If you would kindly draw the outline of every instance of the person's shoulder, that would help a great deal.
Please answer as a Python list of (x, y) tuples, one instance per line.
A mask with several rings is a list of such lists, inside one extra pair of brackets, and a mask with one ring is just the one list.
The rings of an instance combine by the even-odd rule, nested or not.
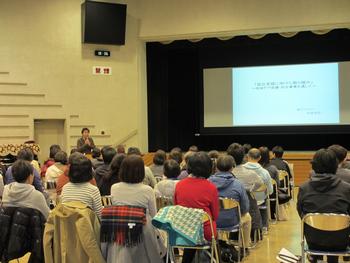
[(148, 185), (146, 185), (142, 183), (140, 184), (139, 185), (140, 190), (141, 190), (148, 192), (153, 192), (154, 191), (152, 187)]

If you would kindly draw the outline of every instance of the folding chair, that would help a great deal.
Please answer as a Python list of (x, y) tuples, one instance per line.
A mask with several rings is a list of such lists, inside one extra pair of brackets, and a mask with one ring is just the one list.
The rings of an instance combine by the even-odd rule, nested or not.
[[(273, 187), (273, 194), (269, 196), (270, 205), (271, 207), (271, 202), (274, 202), (275, 204), (275, 221), (274, 219), (273, 221), (271, 217), (271, 221), (273, 223), (277, 223), (278, 219), (278, 208), (279, 204), (278, 197), (278, 189), (276, 181), (273, 179), (271, 179)], [(270, 216), (271, 214), (271, 209), (270, 211)]]
[(307, 239), (310, 238), (305, 230), (306, 226), (311, 227), (312, 231), (317, 230), (317, 240), (321, 243), (326, 236), (327, 238), (327, 246), (330, 240), (334, 246), (337, 247), (337, 243), (341, 242), (348, 245), (349, 238), (350, 216), (345, 214), (317, 213), (310, 213), (305, 215), (302, 219), (301, 224), (301, 241), (302, 259), (302, 263), (306, 262), (305, 255), (330, 256), (350, 256), (350, 251), (349, 246), (345, 249), (337, 251), (331, 251), (310, 249), (307, 244)]
[(223, 235), (227, 236), (227, 243), (230, 245), (235, 245), (235, 244), (234, 240), (230, 239), (230, 233), (238, 233), (238, 247), (239, 245), (238, 254), (238, 262), (240, 262), (241, 256), (241, 251), (240, 247), (244, 248), (243, 249), (243, 259), (246, 255), (245, 254), (245, 248), (246, 250), (244, 239), (243, 230), (242, 232), (243, 225), (241, 220), (241, 216), (240, 205), (238, 201), (230, 198), (224, 198), (220, 197), (219, 202), (220, 200), (220, 207), (221, 211), (224, 210), (229, 210), (233, 209), (237, 210), (237, 212), (238, 224), (232, 227), (226, 228), (218, 228), (217, 226), (218, 235), (219, 237)]
[(288, 166), (291, 174), (290, 186), (291, 188), (291, 196), (293, 201), (295, 197), (294, 189), (295, 185), (295, 181), (294, 178), (295, 180), (294, 168), (294, 164), (292, 163), (287, 163)]
[(265, 185), (262, 185), (260, 188), (253, 192), (252, 192), (254, 199), (256, 199), (258, 206), (260, 211), (265, 211), (267, 214), (267, 230), (269, 230), (269, 221), (271, 221), (270, 201), (267, 191), (267, 189)]
[[(210, 255), (210, 262), (213, 263), (219, 263), (219, 257), (217, 247), (217, 243), (215, 238), (214, 231), (213, 222), (211, 217), (208, 213), (204, 212), (203, 219), (202, 221), (204, 225), (208, 220), (209, 221), (212, 235), (211, 236), (211, 241), (201, 245), (193, 246), (172, 245), (168, 242), (168, 254), (172, 263), (175, 262), (175, 257), (173, 251), (174, 248), (183, 249), (188, 249), (201, 250), (208, 254), (209, 257)], [(206, 251), (210, 249), (210, 253)], [(167, 257), (167, 263), (168, 261), (168, 255)], [(169, 237), (168, 240), (169, 242)]]
[(113, 205), (112, 204), (111, 197), (110, 195), (108, 196), (101, 196), (102, 206), (104, 207)]
[(289, 173), (288, 175), (287, 171), (281, 170), (279, 170), (280, 189), (284, 191), (291, 197), (290, 184), (289, 177)]

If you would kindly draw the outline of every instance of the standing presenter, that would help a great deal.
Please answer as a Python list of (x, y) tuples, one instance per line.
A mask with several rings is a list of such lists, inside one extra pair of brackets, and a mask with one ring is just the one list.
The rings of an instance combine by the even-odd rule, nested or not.
[(87, 128), (83, 128), (81, 132), (82, 136), (77, 142), (77, 148), (79, 152), (86, 154), (90, 154), (92, 150), (95, 146), (93, 139), (89, 136), (90, 134), (90, 130)]

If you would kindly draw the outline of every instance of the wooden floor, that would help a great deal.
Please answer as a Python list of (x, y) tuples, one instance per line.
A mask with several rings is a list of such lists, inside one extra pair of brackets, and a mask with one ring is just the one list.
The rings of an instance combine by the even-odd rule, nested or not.
[[(300, 220), (295, 207), (295, 202), (291, 200), (291, 203), (288, 209), (289, 219), (288, 221), (280, 221), (275, 224), (271, 225), (268, 235), (264, 235), (263, 241), (259, 243), (256, 247), (250, 250), (250, 255), (245, 258), (242, 262), (246, 263), (277, 262), (276, 256), (282, 247), (286, 248), (295, 254), (301, 255), (300, 248)], [(22, 259), (19, 262), (24, 263), (28, 261), (28, 257), (26, 257)], [(11, 261), (11, 263), (15, 263), (18, 261)]]
[(300, 219), (296, 210), (295, 204), (292, 200), (288, 209), (289, 219), (288, 221), (278, 221), (276, 224), (270, 225), (270, 229), (268, 235), (265, 235), (263, 241), (255, 248), (250, 250), (250, 255), (242, 262), (249, 263), (272, 262), (278, 262), (276, 256), (283, 247), (287, 249), (293, 253), (299, 255), (301, 254), (300, 244), (301, 236)]

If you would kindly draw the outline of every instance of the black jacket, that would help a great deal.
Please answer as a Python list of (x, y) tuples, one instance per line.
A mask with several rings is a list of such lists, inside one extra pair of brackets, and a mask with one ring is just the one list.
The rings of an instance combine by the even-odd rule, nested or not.
[(13, 259), (19, 258), (30, 252), (31, 254), (29, 262), (37, 263), (44, 262), (43, 251), (43, 239), (44, 225), (46, 221), (42, 214), (38, 210), (29, 208), (6, 207), (4, 208), (0, 208), (0, 258), (1, 262), (6, 262)]
[(347, 183), (339, 179), (336, 175), (332, 174), (318, 174), (312, 173), (311, 177), (309, 181), (300, 186), (299, 191), (297, 205), (297, 209), (300, 217), (302, 217), (308, 213), (329, 213), (346, 214), (350, 214), (350, 184)]

